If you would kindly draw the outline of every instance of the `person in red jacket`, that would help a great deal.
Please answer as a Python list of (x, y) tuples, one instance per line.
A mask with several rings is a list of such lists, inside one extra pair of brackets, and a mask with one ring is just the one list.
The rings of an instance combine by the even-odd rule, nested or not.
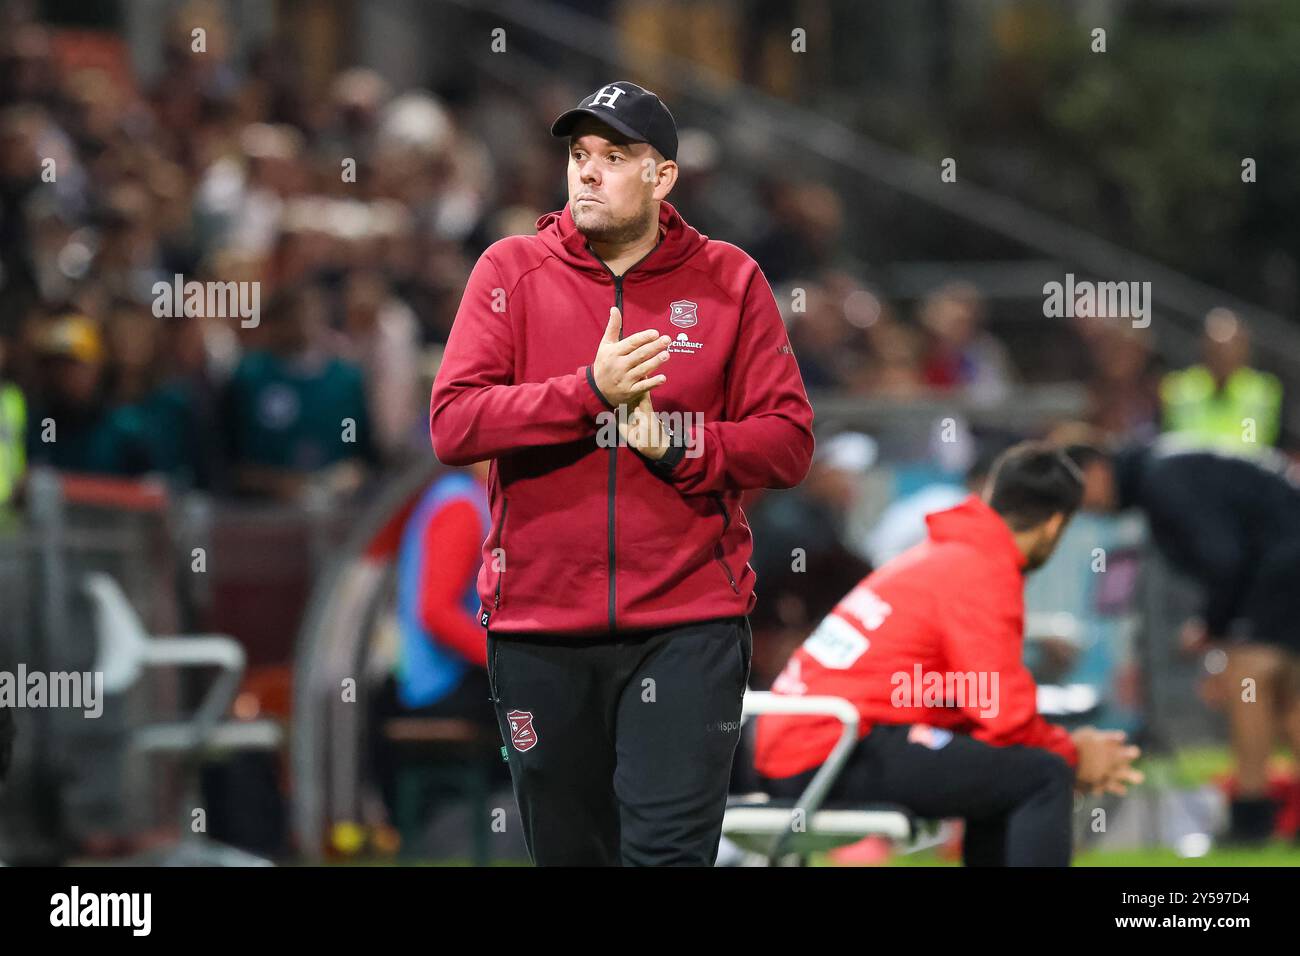
[[(370, 744), (376, 781), (391, 818), (398, 821), (398, 776), (403, 750), (385, 736), (386, 723), (393, 718), (430, 718), (463, 721), (480, 726), (488, 737), (495, 738), (498, 729), (487, 673), (486, 638), (477, 620), (478, 607), (476, 585), (482, 557), (480, 548), (488, 528), (487, 465), (480, 462), (465, 470), (447, 470), (420, 494), (403, 528), (396, 565), (397, 619), (400, 651), (394, 672), (386, 677), (373, 697)], [(493, 781), (505, 781), (504, 764), (492, 761)], [(498, 745), (489, 745), (493, 755)]]
[[(1071, 857), (1071, 818), (1073, 789), (1123, 793), (1142, 776), (1131, 764), (1140, 754), (1120, 733), (1085, 728), (1070, 733), (1037, 714), (1036, 686), (1022, 659), (1024, 575), (1046, 563), (1083, 497), (1083, 480), (1078, 468), (1055, 447), (1031, 441), (1006, 450), (994, 464), (982, 498), (973, 494), (954, 508), (928, 515), (929, 538), (872, 572), (839, 603), (792, 656), (771, 689), (778, 694), (835, 696), (851, 701), (860, 714), (859, 741), (829, 793), (831, 800), (898, 803), (927, 818), (965, 818), (964, 860), (969, 865), (1067, 865)], [(843, 727), (834, 717), (770, 714), (757, 718), (754, 765), (774, 795), (797, 798), (829, 755)]]
[(751, 533), (739, 502), (745, 489), (792, 487), (807, 474), (813, 450), (812, 411), (771, 288), (755, 262), (737, 247), (702, 236), (665, 200), (677, 179), (675, 123), (658, 96), (622, 80), (602, 87), (556, 120), (551, 133), (568, 139), (568, 205), (537, 220), (538, 235), (506, 237), (485, 250), (469, 278), (431, 395), (431, 438), (439, 459), (454, 466), (491, 458), (489, 486), (492, 521), (478, 583), (481, 625), (487, 628), (489, 676), (530, 854), (537, 864), (711, 865), (716, 855), (752, 647), (748, 615), (755, 604)]

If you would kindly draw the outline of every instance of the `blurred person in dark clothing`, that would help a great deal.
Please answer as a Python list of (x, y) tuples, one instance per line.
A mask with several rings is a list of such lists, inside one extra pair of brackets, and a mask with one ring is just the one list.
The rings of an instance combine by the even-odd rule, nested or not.
[(1160, 414), (1159, 370), (1151, 349), (1151, 338), (1147, 329), (1133, 328), (1130, 323), (1110, 320), (1097, 320), (1099, 324), (1087, 341), (1093, 365), (1087, 385), (1089, 394), (1089, 421), (1107, 435), (1133, 440), (1150, 440), (1158, 434)]
[(156, 353), (161, 375), (139, 404), (147, 420), (153, 460), (158, 470), (167, 473), (179, 487), (222, 492), (228, 487), (227, 464), (224, 457), (223, 436), (228, 424), (222, 418), (221, 381), (209, 362), (204, 342), (203, 319), (188, 316), (166, 319), (165, 334), (161, 336)]
[(14, 334), (17, 321), (40, 299), (40, 268), (37, 237), (37, 209), (42, 196), (40, 140), (47, 125), (42, 112), (29, 106), (14, 106), (0, 113), (0, 278), (0, 334)]
[(771, 223), (754, 245), (754, 257), (773, 285), (801, 277), (812, 277), (833, 265), (840, 253), (839, 242), (842, 230), (843, 208), (838, 195), (828, 186), (818, 183), (791, 183), (783, 177), (765, 183)]
[(112, 304), (106, 331), (110, 360), (112, 405), (141, 419), (151, 470), (165, 474), (176, 487), (211, 489), (221, 426), (211, 386), (204, 395), (202, 380), (206, 363), (200, 318), (185, 316), (157, 319), (146, 306), (122, 299)]
[(127, 405), (139, 403), (152, 389), (159, 372), (160, 346), (164, 336), (160, 320), (150, 314), (148, 307), (126, 299), (117, 299), (110, 304), (104, 326), (104, 342), (108, 358), (107, 363), (112, 372), (108, 382), (108, 396), (112, 405)]
[(1084, 508), (1105, 512), (1135, 507), (1146, 515), (1154, 543), (1169, 563), (1198, 582), (1205, 596), (1202, 616), (1184, 623), (1179, 641), (1190, 651), (1221, 643), (1227, 652), (1226, 684), (1234, 689), (1229, 699), (1228, 715), (1238, 786), (1231, 808), (1230, 839), (1240, 842), (1262, 841), (1273, 833), (1277, 808), (1266, 795), (1268, 758), (1279, 732), (1288, 736), (1292, 752), (1300, 756), (1300, 484), (1281, 456), (1272, 455), (1257, 461), (1233, 455), (1187, 449), (1166, 438), (1148, 446), (1132, 446), (1115, 451), (1092, 444), (1068, 444), (1065, 451), (1083, 470), (1087, 480)]
[(782, 300), (795, 301), (796, 289), (801, 290), (802, 312), (782, 306), (792, 345), (798, 352), (806, 387), (815, 390), (843, 389), (856, 382), (870, 378), (868, 329), (881, 317), (883, 305), (852, 276), (841, 272), (828, 272), (816, 283), (806, 283), (782, 290)]
[(45, 465), (61, 470), (123, 476), (140, 475), (153, 469), (146, 419), (135, 406), (110, 406), (106, 393), (106, 351), (98, 325), (76, 311), (62, 311), (38, 329), (36, 347), (38, 356), (40, 385), (28, 418), (27, 453), (29, 465)]
[(846, 543), (845, 528), (847, 517), (858, 500), (860, 478), (874, 465), (877, 447), (869, 436), (845, 431), (817, 445), (808, 477), (795, 489), (766, 493), (757, 505), (751, 523), (756, 546), (751, 561), (757, 577), (767, 583), (764, 594), (754, 611), (755, 630), (792, 630), (806, 637), (806, 628), (830, 610), (846, 590), (870, 570), (870, 564)]
[(238, 364), (228, 385), (224, 402), (236, 488), (246, 493), (296, 502), (315, 481), (336, 492), (348, 493), (361, 485), (367, 467), (376, 461), (363, 377), (359, 367), (333, 356), (326, 345), (326, 306), (321, 289), (300, 283), (276, 294), (262, 319), (264, 347), (250, 351)]

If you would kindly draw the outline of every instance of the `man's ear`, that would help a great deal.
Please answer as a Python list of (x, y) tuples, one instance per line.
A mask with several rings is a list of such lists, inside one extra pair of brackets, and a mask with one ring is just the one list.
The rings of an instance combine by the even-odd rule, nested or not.
[(666, 198), (674, 187), (678, 177), (679, 170), (675, 161), (666, 160), (658, 163), (652, 172), (648, 174), (652, 177), (655, 183), (653, 195), (654, 200), (660, 201)]

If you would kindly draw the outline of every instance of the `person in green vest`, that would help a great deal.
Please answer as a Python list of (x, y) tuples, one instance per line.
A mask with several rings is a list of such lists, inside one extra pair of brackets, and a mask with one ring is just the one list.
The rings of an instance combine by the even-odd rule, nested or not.
[(4, 373), (8, 343), (0, 337), (0, 511), (12, 506), (25, 472), (26, 464), (25, 444), (26, 418), (26, 401), (20, 388), (5, 378)]
[(1250, 344), (1248, 330), (1234, 312), (1224, 308), (1215, 308), (1206, 315), (1203, 343), (1204, 363), (1166, 374), (1160, 385), (1164, 431), (1183, 439), (1189, 446), (1254, 457), (1277, 444), (1281, 429), (1282, 387), (1276, 376), (1249, 367)]

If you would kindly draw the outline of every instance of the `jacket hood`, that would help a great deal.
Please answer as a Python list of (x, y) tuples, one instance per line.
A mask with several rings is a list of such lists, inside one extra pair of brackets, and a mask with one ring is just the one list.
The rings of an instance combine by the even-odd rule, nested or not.
[[(633, 271), (637, 275), (664, 272), (674, 269), (704, 247), (707, 238), (686, 222), (671, 204), (662, 200), (659, 213), (660, 243)], [(587, 248), (587, 239), (577, 228), (572, 218), (570, 209), (567, 203), (563, 209), (545, 214), (536, 221), (538, 236), (551, 252), (567, 264), (575, 268), (603, 275), (607, 274), (606, 266)]]
[(1023, 569), (1027, 561), (1017, 546), (1011, 530), (1002, 518), (977, 495), (972, 494), (953, 508), (929, 514), (925, 518), (929, 531), (930, 539), (936, 543), (958, 542), (968, 544), (986, 552), (1004, 553), (1013, 560), (1017, 569)]

